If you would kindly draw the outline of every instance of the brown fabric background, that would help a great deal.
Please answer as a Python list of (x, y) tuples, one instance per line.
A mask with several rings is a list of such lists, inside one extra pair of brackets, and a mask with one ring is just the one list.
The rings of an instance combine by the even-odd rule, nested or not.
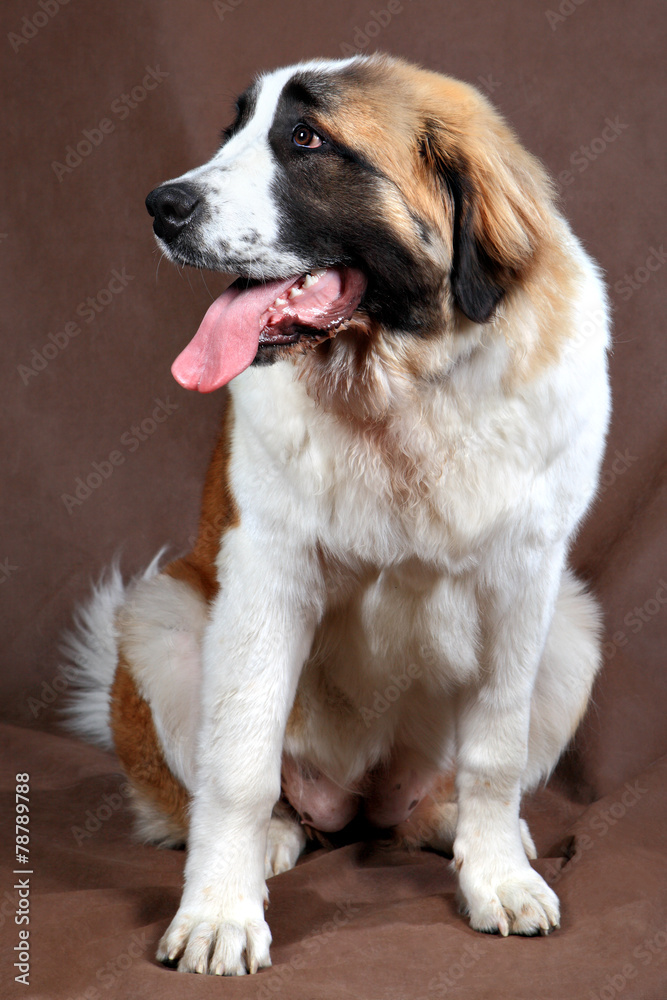
[[(663, 321), (665, 185), (665, 4), (659, 0), (562, 0), (524, 0), (503, 3), (342, 0), (334, 4), (256, 0), (91, 3), (23, 0), (3, 4), (0, 43), (5, 122), (3, 203), (0, 220), (3, 287), (4, 531), (0, 560), (0, 589), (6, 636), (2, 679), (3, 821), (8, 823), (0, 898), (3, 962), (0, 997), (257, 997), (416, 1000), (440, 998), (667, 998), (667, 901), (665, 897), (665, 674), (664, 408), (666, 376)], [(316, 55), (338, 56), (343, 43), (400, 54), (480, 85), (512, 121), (524, 142), (561, 178), (564, 211), (607, 275), (615, 314), (615, 345), (611, 358), (614, 416), (600, 499), (579, 535), (572, 559), (602, 599), (606, 615), (605, 667), (586, 721), (550, 785), (525, 805), (542, 855), (536, 866), (556, 885), (563, 904), (563, 927), (549, 939), (501, 939), (474, 934), (455, 912), (453, 879), (443, 858), (358, 841), (328, 852), (319, 849), (270, 885), (274, 967), (242, 982), (180, 976), (154, 963), (155, 944), (177, 906), (184, 854), (133, 845), (122, 777), (115, 758), (64, 737), (56, 725), (67, 682), (58, 671), (57, 638), (75, 603), (122, 546), (123, 571), (136, 572), (167, 542), (173, 555), (185, 549), (195, 529), (201, 485), (221, 406), (220, 394), (202, 397), (181, 390), (170, 377), (170, 363), (192, 334), (222, 280), (159, 263), (143, 201), (150, 188), (209, 157), (237, 93), (256, 71)], [(13, 784), (16, 771), (31, 773), (31, 986), (14, 985)], [(89, 496), (70, 510), (62, 499), (115, 451), (122, 460)], [(53, 165), (107, 118), (88, 156), (59, 179)], [(151, 68), (159, 84), (131, 108), (119, 104)], [(151, 417), (159, 399), (173, 411), (138, 441), (131, 429)], [(76, 310), (91, 296), (100, 310), (90, 322)], [(106, 304), (113, 269), (128, 276)], [(600, 139), (608, 118), (618, 123), (613, 141)]]

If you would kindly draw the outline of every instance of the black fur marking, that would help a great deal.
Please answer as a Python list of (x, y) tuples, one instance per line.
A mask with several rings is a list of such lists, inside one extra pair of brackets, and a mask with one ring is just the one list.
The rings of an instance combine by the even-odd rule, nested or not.
[[(450, 286), (456, 306), (474, 322), (486, 323), (510, 286), (518, 277), (518, 269), (491, 250), (480, 227), (476, 201), (481, 195), (475, 189), (468, 166), (447, 141), (441, 123), (426, 121), (422, 132), (421, 153), (452, 212), (453, 256), (451, 274), (427, 254), (427, 248), (442, 249), (442, 234), (406, 205), (406, 212), (415, 233), (412, 240), (396, 231), (384, 218), (387, 187), (393, 184), (368, 158), (363, 148), (352, 148), (319, 122), (325, 112), (327, 122), (344, 112), (351, 91), (364, 86), (365, 74), (360, 66), (335, 74), (300, 71), (282, 89), (268, 137), (277, 164), (272, 191), (279, 214), (279, 248), (293, 252), (308, 268), (344, 265), (362, 268), (369, 282), (360, 307), (386, 328), (422, 336), (436, 335), (442, 331), (443, 307)], [(170, 246), (175, 257), (194, 266), (245, 273), (252, 270), (252, 233), (241, 237), (245, 249), (234, 256), (222, 240), (216, 252), (199, 249), (193, 238), (177, 237)], [(225, 142), (247, 125), (256, 109), (259, 86), (256, 82), (238, 98), (236, 119), (224, 133)], [(324, 140), (320, 148), (299, 147), (291, 138), (299, 122), (314, 130)], [(267, 363), (285, 348), (267, 345), (259, 352), (258, 363)]]
[(326, 106), (327, 78), (323, 76), (319, 77), (312, 75), (296, 75), (283, 87), (283, 96), (287, 99), (303, 105), (314, 110), (321, 109)]
[(422, 141), (421, 152), (435, 170), (443, 184), (454, 208), (453, 235), (453, 255), (451, 275), (451, 287), (457, 307), (473, 322), (484, 323), (490, 320), (496, 307), (517, 276), (515, 271), (505, 263), (491, 256), (474, 227), (475, 199), (479, 197), (470, 179), (470, 171), (461, 156), (443, 154), (438, 139), (438, 127), (431, 125)]
[[(319, 125), (311, 96), (317, 92), (318, 77), (301, 74), (286, 85), (278, 102), (268, 139), (279, 166), (273, 184), (273, 192), (280, 215), (280, 247), (293, 252), (312, 267), (342, 265), (359, 267), (368, 277), (368, 286), (361, 304), (371, 316), (388, 328), (427, 335), (441, 328), (444, 287), (447, 276), (424, 256), (417, 255), (383, 219), (383, 185), (393, 183), (368, 161), (361, 150), (351, 149)], [(324, 141), (322, 146), (313, 149), (296, 146), (291, 139), (294, 128), (300, 121), (317, 132)], [(344, 102), (338, 92), (336, 79), (329, 76), (318, 98), (317, 107), (322, 110), (327, 99), (340, 114), (344, 114)], [(423, 232), (424, 223), (420, 220), (417, 230)]]
[(232, 124), (223, 129), (221, 133), (221, 145), (224, 145), (232, 136), (238, 132), (250, 121), (255, 110), (259, 89), (257, 83), (254, 83), (237, 98), (235, 107), (236, 111), (235, 117)]
[(452, 170), (443, 175), (452, 197), (454, 208), (453, 256), (451, 278), (451, 286), (456, 304), (466, 316), (474, 322), (481, 323), (488, 322), (507, 289), (503, 277), (501, 266), (493, 260), (475, 234), (472, 221), (472, 190), (463, 173)]

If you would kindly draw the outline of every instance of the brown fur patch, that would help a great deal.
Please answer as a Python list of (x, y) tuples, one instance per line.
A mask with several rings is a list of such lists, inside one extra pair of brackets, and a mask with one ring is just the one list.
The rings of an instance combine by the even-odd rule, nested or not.
[(116, 751), (127, 776), (137, 792), (146, 798), (170, 820), (171, 824), (183, 831), (184, 838), (188, 827), (189, 794), (169, 769), (156, 734), (150, 707), (138, 691), (127, 662), (121, 654), (111, 692), (110, 720)]
[[(117, 754), (136, 792), (154, 806), (177, 828), (187, 831), (188, 793), (171, 772), (166, 762), (156, 734), (150, 706), (139, 693), (132, 675), (132, 664), (120, 653), (111, 696), (111, 725)], [(168, 564), (162, 572), (191, 586), (210, 602), (217, 592), (216, 560), (222, 535), (227, 530), (239, 524), (239, 514), (228, 480), (232, 425), (233, 421), (231, 399), (227, 393), (221, 429), (205, 481), (198, 534), (192, 553)]]
[(218, 588), (216, 573), (216, 560), (223, 534), (240, 523), (239, 513), (227, 479), (231, 450), (231, 437), (233, 422), (232, 398), (227, 392), (221, 429), (207, 473), (203, 491), (201, 512), (197, 539), (191, 553), (167, 565), (162, 572), (175, 579), (182, 580), (195, 588), (209, 601), (216, 595)]
[[(578, 334), (568, 310), (578, 275), (565, 245), (566, 232), (555, 213), (553, 185), (539, 160), (526, 150), (490, 102), (474, 88), (462, 82), (392, 58), (380, 57), (342, 71), (333, 85), (339, 91), (327, 110), (318, 111), (323, 126), (371, 162), (390, 183), (385, 190), (385, 216), (407, 246), (418, 253), (428, 253), (445, 274), (453, 262), (455, 209), (447, 177), (457, 174), (463, 186), (462, 216), (469, 248), (476, 261), (472, 271), (489, 269), (491, 280), (508, 293), (494, 326), (510, 345), (512, 358), (506, 380), (508, 390), (535, 377), (558, 360), (565, 340)], [(440, 239), (440, 245), (424, 246), (414, 219), (422, 219)], [(452, 326), (451, 300), (447, 282), (443, 286), (443, 334)], [(415, 342), (415, 359), (405, 358), (406, 371), (420, 375), (424, 346)]]
[[(524, 308), (529, 307), (531, 314), (528, 322), (522, 322), (521, 307), (518, 303), (507, 311), (507, 320), (500, 319), (499, 324), (512, 351), (513, 362), (505, 378), (506, 391), (511, 392), (519, 385), (537, 378), (545, 369), (557, 362), (567, 341), (580, 333), (572, 314), (571, 303), (576, 293), (576, 282), (580, 276), (573, 263), (564, 255), (551, 246), (543, 249), (539, 273), (529, 275), (524, 283), (525, 303)], [(529, 338), (529, 331), (537, 331), (536, 336)]]
[(305, 732), (306, 724), (305, 711), (297, 688), (295, 699), (286, 724), (286, 737), (293, 739), (299, 738)]

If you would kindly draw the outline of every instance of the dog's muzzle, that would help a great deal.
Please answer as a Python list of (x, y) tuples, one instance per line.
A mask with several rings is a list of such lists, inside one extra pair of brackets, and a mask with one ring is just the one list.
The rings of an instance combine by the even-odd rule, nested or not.
[(155, 235), (167, 243), (172, 242), (197, 215), (200, 204), (199, 194), (194, 187), (185, 183), (163, 185), (150, 192), (146, 199), (146, 207), (149, 213), (154, 218), (153, 227)]

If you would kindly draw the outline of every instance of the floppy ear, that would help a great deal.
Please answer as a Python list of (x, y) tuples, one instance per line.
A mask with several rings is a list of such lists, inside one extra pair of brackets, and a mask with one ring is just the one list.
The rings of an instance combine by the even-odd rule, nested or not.
[(479, 323), (487, 322), (505, 293), (523, 276), (539, 249), (548, 225), (547, 214), (551, 196), (550, 182), (539, 162), (523, 149), (504, 126), (494, 122), (482, 140), (467, 142), (461, 131), (456, 135), (442, 123), (431, 120), (427, 123), (421, 142), (421, 152), (449, 204), (449, 223), (452, 229), (452, 254), (451, 287), (456, 305), (468, 318)]

